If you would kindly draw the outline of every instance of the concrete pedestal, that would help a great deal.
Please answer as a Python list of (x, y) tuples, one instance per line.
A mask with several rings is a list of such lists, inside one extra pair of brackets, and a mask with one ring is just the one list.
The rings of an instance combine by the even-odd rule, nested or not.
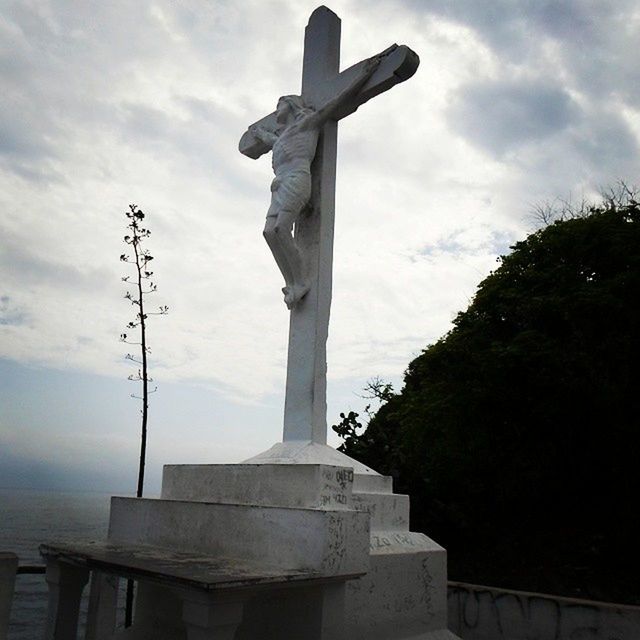
[(315, 508), (352, 509), (368, 515), (370, 530), (367, 575), (346, 583), (344, 634), (351, 640), (397, 640), (402, 639), (455, 640), (456, 636), (447, 630), (447, 584), (446, 551), (425, 535), (409, 531), (409, 496), (392, 493), (392, 478), (382, 475), (326, 445), (294, 441), (281, 443), (239, 465), (182, 465), (165, 467), (163, 479), (163, 498), (201, 501), (230, 499), (238, 502)]
[[(392, 493), (392, 481), (361, 465), (353, 467), (307, 463), (308, 457), (319, 445), (295, 448), (305, 461), (302, 465), (290, 457), (278, 464), (246, 463), (238, 465), (166, 465), (161, 499), (112, 498), (108, 541), (82, 545), (43, 545), (42, 552), (47, 560), (50, 595), (48, 638), (59, 640), (75, 638), (77, 606), (84, 585), (92, 573), (87, 639), (94, 640), (284, 640), (401, 640), (451, 640), (457, 638), (446, 629), (446, 552), (426, 536), (409, 531), (409, 497)], [(136, 580), (136, 603), (133, 627), (119, 634), (113, 633), (118, 576)], [(334, 450), (321, 452), (322, 460), (350, 460)]]

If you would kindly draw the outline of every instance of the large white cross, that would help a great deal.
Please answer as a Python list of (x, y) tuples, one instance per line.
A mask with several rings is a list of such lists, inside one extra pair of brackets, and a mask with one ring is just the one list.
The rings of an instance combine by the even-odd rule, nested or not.
[[(306, 263), (310, 286), (308, 294), (290, 312), (290, 322), (283, 441), (307, 441), (326, 445), (327, 431), (326, 408), (326, 347), (331, 302), (337, 141), (337, 121), (353, 112), (364, 102), (412, 76), (419, 65), (419, 57), (409, 47), (393, 45), (373, 74), (353, 98), (343, 105), (323, 126), (312, 166), (312, 192), (310, 206), (301, 215), (295, 227), (295, 240)], [(326, 7), (321, 6), (312, 13), (305, 31), (302, 83), (302, 97), (306, 105), (318, 110), (345, 89), (362, 70), (363, 61), (339, 73), (340, 39), (340, 18)], [(242, 153), (255, 159), (270, 150), (248, 130), (240, 140), (239, 148)], [(277, 125), (275, 111), (253, 125), (275, 132)]]

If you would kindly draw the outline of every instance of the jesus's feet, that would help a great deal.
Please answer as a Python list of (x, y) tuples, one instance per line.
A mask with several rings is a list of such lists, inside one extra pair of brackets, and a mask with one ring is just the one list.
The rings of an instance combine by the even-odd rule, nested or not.
[(311, 287), (307, 284), (295, 284), (293, 285), (284, 287), (282, 291), (284, 294), (284, 300), (289, 310), (293, 309), (296, 305), (308, 292)]

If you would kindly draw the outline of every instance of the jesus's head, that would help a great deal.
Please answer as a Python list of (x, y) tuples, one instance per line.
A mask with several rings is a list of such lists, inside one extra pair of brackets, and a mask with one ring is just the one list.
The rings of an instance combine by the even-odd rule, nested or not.
[(288, 95), (279, 98), (276, 111), (278, 124), (288, 124), (292, 121), (298, 120), (308, 114), (313, 110), (306, 106), (301, 96), (295, 95)]

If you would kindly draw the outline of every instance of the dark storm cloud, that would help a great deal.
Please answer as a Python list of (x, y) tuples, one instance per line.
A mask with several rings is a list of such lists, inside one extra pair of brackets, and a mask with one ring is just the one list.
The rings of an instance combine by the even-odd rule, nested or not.
[(516, 81), (503, 81), (464, 86), (454, 98), (448, 116), (449, 125), (475, 145), (498, 157), (526, 143), (541, 140), (567, 127), (578, 112), (569, 95), (560, 87), (538, 82)]
[(573, 141), (577, 151), (595, 167), (607, 166), (615, 176), (627, 176), (631, 162), (638, 157), (638, 145), (634, 135), (624, 120), (614, 113), (605, 112), (591, 118), (588, 130), (577, 131), (573, 137)]
[(433, 18), (468, 28), (493, 54), (490, 66), (458, 87), (449, 95), (447, 121), (452, 130), (489, 155), (499, 159), (514, 158), (513, 152), (527, 150), (518, 165), (529, 182), (558, 188), (554, 181), (579, 179), (582, 184), (612, 182), (621, 178), (634, 181), (638, 157), (637, 137), (627, 118), (640, 108), (640, 63), (637, 44), (640, 39), (640, 24), (637, 19), (637, 3), (632, 0), (616, 0), (605, 3), (594, 0), (520, 0), (487, 0), (481, 3), (474, 0), (398, 0), (398, 4), (410, 8), (417, 19), (424, 19), (426, 29)]
[(400, 4), (409, 8), (418, 16), (433, 16), (466, 26), (507, 65), (536, 65), (541, 58), (542, 47), (552, 43), (561, 66), (547, 69), (549, 76), (556, 76), (561, 70), (567, 72), (571, 83), (593, 98), (602, 99), (617, 95), (636, 106), (640, 105), (640, 68), (637, 55), (639, 35), (636, 16), (637, 4), (636, 0), (617, 0), (610, 2), (594, 0), (521, 0), (517, 2), (510, 0), (455, 0), (400, 0)]
[[(624, 24), (635, 9), (634, 0), (618, 0), (606, 3), (595, 0), (521, 0), (517, 2), (510, 0), (486, 0), (482, 2), (474, 0), (405, 0), (401, 3), (420, 15), (428, 14), (443, 18), (469, 27), (489, 46), (496, 52), (510, 57), (513, 61), (518, 62), (535, 48), (545, 38), (555, 39), (570, 47), (577, 46), (596, 48), (606, 44), (610, 37), (609, 28)], [(624, 38), (625, 33), (616, 33), (618, 38)]]

